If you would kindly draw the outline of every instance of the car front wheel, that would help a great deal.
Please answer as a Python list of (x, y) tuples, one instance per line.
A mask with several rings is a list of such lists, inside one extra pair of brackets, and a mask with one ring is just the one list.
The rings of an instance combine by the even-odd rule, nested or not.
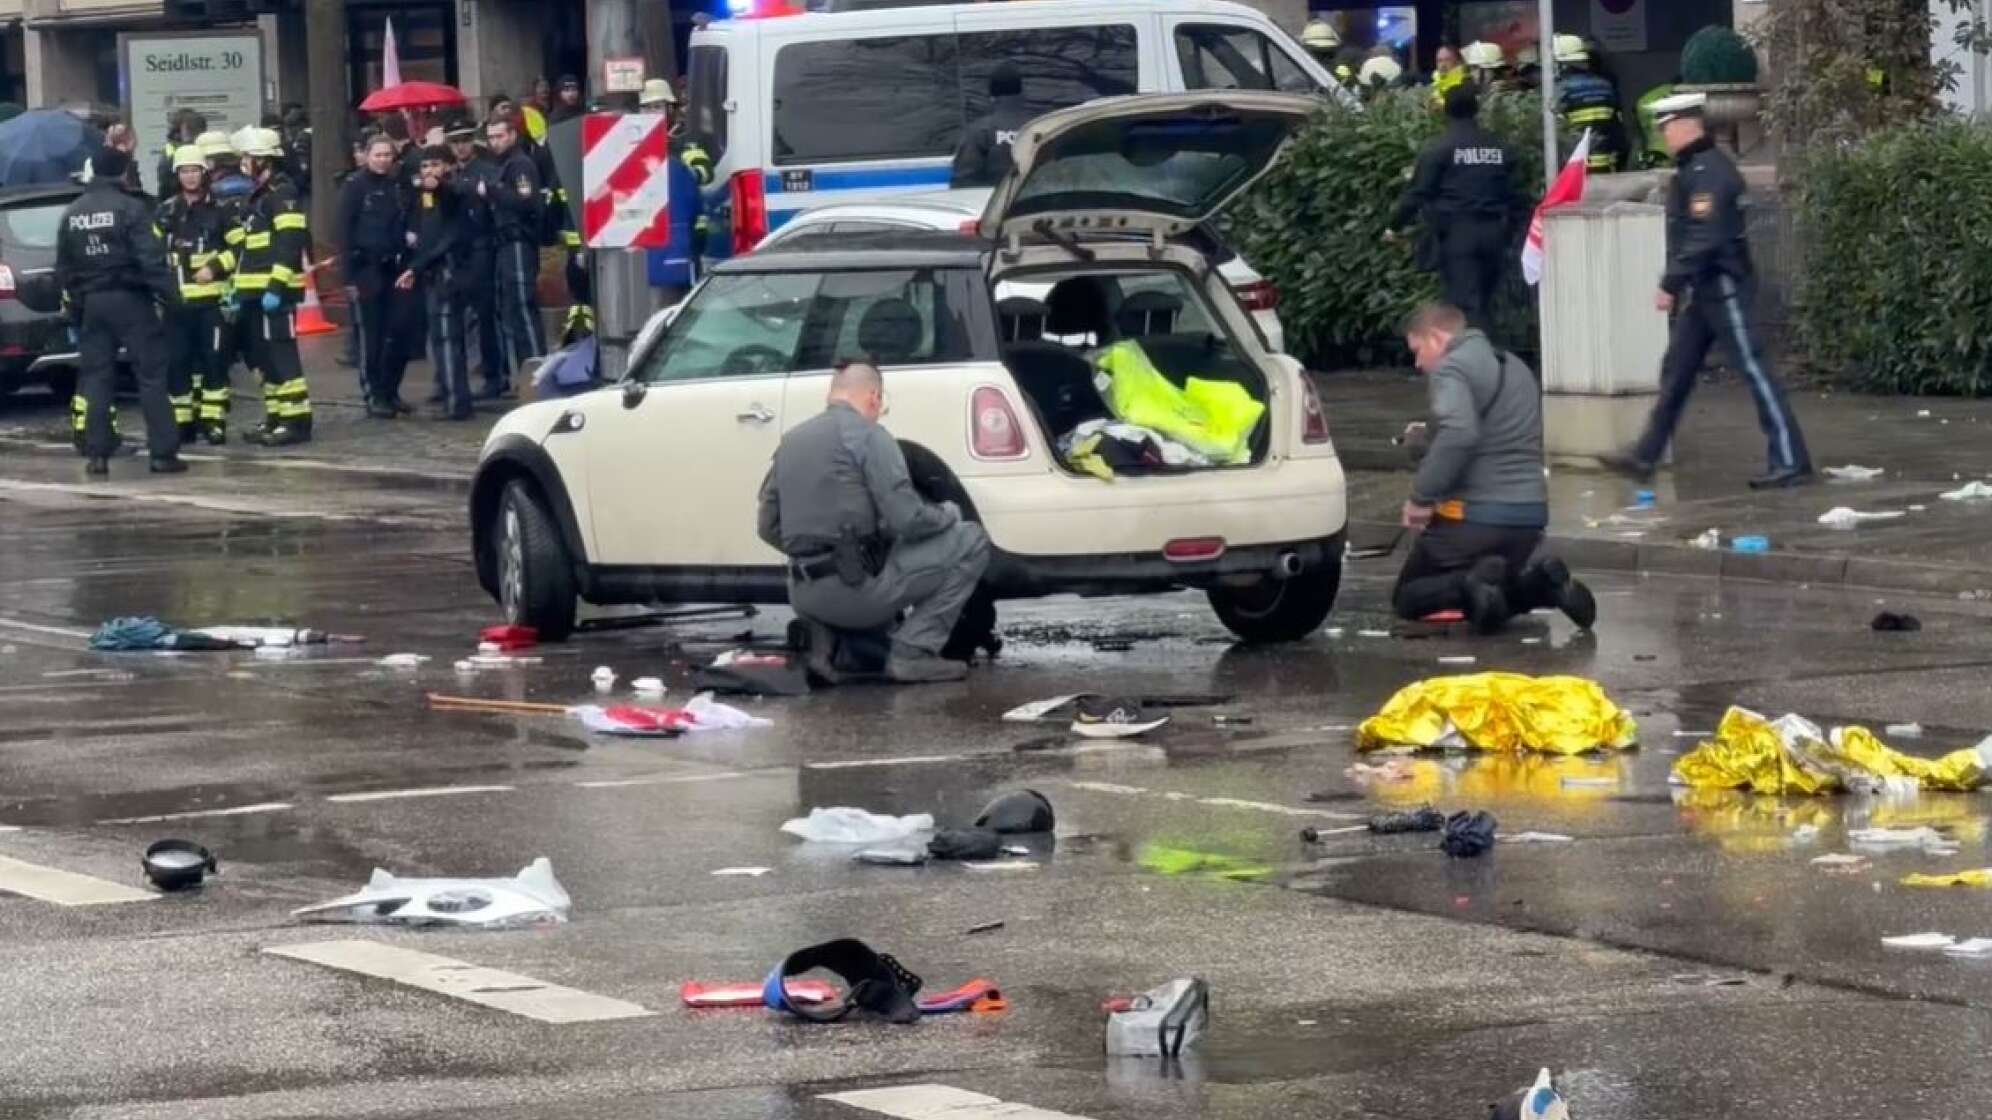
[(1251, 643), (1296, 642), (1314, 633), (1328, 617), (1337, 598), (1342, 571), (1340, 556), (1321, 566), (1289, 579), (1267, 577), (1251, 585), (1235, 588), (1223, 587), (1210, 589), (1208, 596), (1213, 608), (1224, 625), (1243, 641)]
[(563, 641), (573, 630), (578, 602), (571, 563), (557, 528), (542, 499), (528, 483), (516, 479), (506, 485), (492, 529), (500, 601), (508, 623), (534, 627), (542, 640)]

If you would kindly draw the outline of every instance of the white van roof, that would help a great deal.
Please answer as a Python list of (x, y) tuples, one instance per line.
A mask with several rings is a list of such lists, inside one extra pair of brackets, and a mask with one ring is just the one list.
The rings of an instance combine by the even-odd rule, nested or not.
[(1040, 17), (1069, 17), (1078, 13), (1096, 12), (1101, 18), (1130, 16), (1154, 13), (1227, 16), (1275, 26), (1272, 20), (1259, 10), (1228, 0), (1006, 0), (998, 5), (979, 0), (963, 0), (957, 3), (924, 4), (835, 12), (819, 12), (716, 20), (695, 31), (757, 34), (763, 29), (801, 33), (878, 28), (960, 10), (986, 15), (998, 12), (1027, 24)]

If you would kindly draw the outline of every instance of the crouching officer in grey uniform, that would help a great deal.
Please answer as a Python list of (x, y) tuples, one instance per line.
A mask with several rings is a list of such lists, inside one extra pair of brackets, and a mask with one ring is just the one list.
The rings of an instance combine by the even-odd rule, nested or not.
[(122, 345), (133, 362), (146, 424), (152, 472), (177, 473), (188, 469), (178, 455), (180, 438), (167, 385), (167, 339), (158, 307), (177, 308), (180, 298), (178, 282), (168, 264), (164, 243), (153, 223), (153, 206), (123, 188), (131, 157), (122, 150), (106, 147), (92, 156), (96, 174), (80, 196), (65, 209), (58, 232), (55, 274), (79, 335), (79, 393), (87, 402), (85, 441), (88, 475), (106, 476), (114, 439), (110, 411), (118, 349)]
[(810, 628), (809, 672), (829, 684), (839, 679), (832, 662), (836, 631), (882, 631), (898, 620), (885, 675), (899, 683), (954, 681), (966, 676), (966, 665), (939, 656), (989, 561), (989, 540), (980, 525), (964, 521), (954, 503), (931, 504), (915, 492), (900, 445), (878, 421), (885, 408), (881, 373), (874, 365), (853, 361), (837, 367), (825, 411), (784, 435), (760, 494), (758, 530), (761, 539), (788, 557), (790, 603)]

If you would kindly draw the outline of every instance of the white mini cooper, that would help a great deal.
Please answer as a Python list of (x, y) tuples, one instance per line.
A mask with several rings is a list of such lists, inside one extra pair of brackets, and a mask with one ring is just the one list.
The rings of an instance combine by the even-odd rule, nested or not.
[[(489, 435), (472, 489), (472, 533), (479, 580), (513, 620), (556, 640), (571, 632), (578, 603), (785, 602), (783, 559), (756, 537), (756, 493), (783, 432), (823, 410), (831, 370), (841, 359), (868, 358), (885, 371), (888, 411), (882, 421), (904, 446), (917, 485), (983, 524), (996, 550), (981, 593), (955, 634), (957, 650), (987, 638), (996, 600), (1057, 594), (1108, 595), (1203, 589), (1223, 624), (1245, 641), (1293, 641), (1314, 632), (1332, 609), (1340, 583), (1346, 519), (1345, 480), (1315, 388), (1296, 360), (1272, 352), (1194, 236), (1198, 226), (1262, 175), (1317, 104), (1309, 97), (1267, 92), (1231, 91), (1110, 98), (1050, 114), (1028, 125), (1013, 147), (1015, 166), (973, 232), (906, 231), (799, 238), (719, 264), (686, 301), (644, 332), (621, 384), (514, 409)], [(1249, 432), (1221, 462), (1184, 454), (1168, 432), (1130, 431), (1108, 407), (1102, 350), (1130, 341), (1172, 385), (1232, 383), (1264, 408)], [(1107, 425), (1123, 439), (1113, 457), (1083, 454), (1073, 434)]]

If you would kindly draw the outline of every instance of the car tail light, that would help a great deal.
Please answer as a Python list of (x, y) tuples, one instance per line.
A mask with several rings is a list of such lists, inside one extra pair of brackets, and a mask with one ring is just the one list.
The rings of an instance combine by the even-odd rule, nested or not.
[(1236, 296), (1244, 308), (1252, 312), (1263, 312), (1277, 310), (1280, 298), (1278, 288), (1270, 281), (1263, 279), (1237, 286), (1234, 290)]
[(15, 276), (12, 270), (4, 264), (0, 264), (0, 299), (17, 299), (17, 288)]
[(965, 235), (975, 235), (979, 232), (980, 218), (966, 218), (959, 223), (957, 229), (958, 233)]
[(769, 232), (768, 214), (763, 175), (759, 170), (750, 169), (733, 174), (730, 183), (730, 193), (733, 216), (733, 251), (735, 255), (743, 255), (752, 251)]
[(1166, 543), (1163, 550), (1164, 557), (1171, 562), (1184, 563), (1212, 561), (1222, 556), (1226, 549), (1226, 541), (1220, 537), (1198, 537), (1172, 540)]
[(1023, 429), (1005, 394), (995, 386), (980, 386), (973, 392), (971, 404), (971, 453), (974, 458), (984, 460), (1012, 460), (1027, 457), (1028, 449)]
[(1301, 396), (1303, 415), (1303, 442), (1307, 444), (1320, 444), (1329, 442), (1330, 437), (1324, 410), (1318, 390), (1311, 375), (1303, 371), (1300, 377), (1302, 391)]

